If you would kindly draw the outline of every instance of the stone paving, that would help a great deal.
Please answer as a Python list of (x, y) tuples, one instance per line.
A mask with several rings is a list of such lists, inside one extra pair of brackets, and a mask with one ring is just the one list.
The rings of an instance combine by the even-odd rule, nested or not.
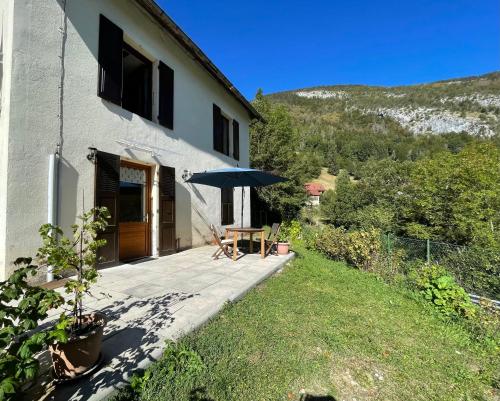
[(161, 258), (122, 265), (104, 270), (93, 292), (93, 297), (88, 297), (86, 304), (88, 310), (98, 310), (105, 313), (109, 319), (103, 344), (104, 362), (101, 369), (91, 376), (66, 384), (58, 386), (44, 399), (63, 400), (105, 400), (112, 391), (124, 383), (135, 369), (145, 367), (161, 355), (165, 339), (176, 339), (200, 326), (219, 312), (226, 302), (233, 302), (241, 298), (248, 291), (283, 267), (295, 255), (279, 256), (271, 255), (262, 260), (258, 254), (243, 255), (236, 263), (225, 257), (215, 261), (210, 258), (216, 247), (204, 246)]

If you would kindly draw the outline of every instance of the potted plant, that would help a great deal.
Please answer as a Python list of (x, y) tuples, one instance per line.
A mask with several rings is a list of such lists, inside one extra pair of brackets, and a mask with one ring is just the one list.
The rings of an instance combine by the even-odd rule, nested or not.
[(289, 253), (290, 241), (295, 240), (300, 237), (302, 229), (300, 224), (296, 219), (291, 221), (286, 221), (281, 224), (279, 235), (278, 237), (277, 252), (280, 255), (285, 255)]
[(103, 330), (107, 320), (105, 315), (98, 312), (84, 313), (83, 299), (86, 294), (90, 294), (90, 286), (97, 281), (98, 275), (96, 267), (98, 249), (106, 244), (105, 240), (97, 239), (97, 235), (107, 227), (107, 219), (111, 216), (106, 208), (94, 208), (78, 217), (79, 223), (72, 226), (72, 238), (65, 237), (63, 232), (59, 227), (48, 224), (43, 225), (40, 229), (43, 244), (37, 255), (40, 261), (53, 268), (55, 274), (71, 272), (75, 275), (65, 283), (65, 292), (73, 295), (67, 302), (71, 309), (68, 328), (68, 341), (55, 343), (49, 347), (51, 353), (54, 373), (57, 378), (62, 380), (76, 378), (96, 365), (100, 357)]
[(47, 346), (56, 342), (64, 343), (67, 339), (66, 327), (68, 322), (62, 317), (55, 326), (46, 330), (37, 331), (39, 322), (47, 317), (50, 310), (60, 307), (65, 303), (63, 297), (55, 291), (33, 286), (28, 283), (28, 276), (35, 276), (39, 267), (32, 264), (32, 258), (18, 258), (14, 263), (16, 268), (6, 281), (0, 282), (0, 400), (10, 401), (20, 399), (22, 391), (31, 385), (36, 378), (40, 365), (39, 361), (35, 356)]

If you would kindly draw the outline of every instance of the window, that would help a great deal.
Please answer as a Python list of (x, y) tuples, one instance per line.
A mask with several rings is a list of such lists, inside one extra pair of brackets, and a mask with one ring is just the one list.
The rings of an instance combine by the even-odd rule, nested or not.
[(150, 120), (152, 119), (152, 63), (147, 59), (126, 43), (123, 43), (122, 57), (123, 73), (123, 80), (121, 102), (122, 107), (127, 110)]
[(229, 155), (229, 120), (225, 116), (221, 116), (222, 130), (222, 142), (223, 146), (222, 151), (225, 155)]
[(221, 223), (223, 225), (228, 225), (234, 223), (234, 217), (233, 194), (233, 188), (221, 188), (221, 218), (222, 216)]
[(234, 120), (233, 121), (233, 157), (235, 160), (239, 160), (240, 155), (239, 150), (239, 125), (238, 121)]
[[(137, 114), (152, 121), (152, 101), (153, 91), (152, 74), (153, 62), (149, 60), (123, 40), (123, 30), (101, 14), (100, 18), (98, 59), (99, 65), (99, 80), (98, 95), (102, 98), (114, 103), (133, 113)], [(173, 92), (174, 88), (173, 81), (174, 77), (173, 70), (160, 61), (159, 66), (159, 90), (158, 123), (173, 130)]]
[[(230, 119), (223, 115), (221, 109), (215, 104), (213, 104), (213, 145), (215, 150), (228, 156), (230, 156), (230, 147), (231, 143), (230, 139), (231, 135), (230, 126), (231, 128)], [(232, 120), (232, 139), (233, 151), (232, 155), (234, 159), (239, 160), (239, 124), (236, 120)]]

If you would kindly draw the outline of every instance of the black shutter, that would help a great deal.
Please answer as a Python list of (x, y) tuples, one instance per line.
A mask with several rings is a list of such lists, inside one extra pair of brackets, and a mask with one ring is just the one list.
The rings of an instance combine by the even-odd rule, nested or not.
[(233, 121), (233, 157), (235, 160), (239, 160), (240, 156), (239, 141), (239, 125), (238, 121), (234, 120)]
[(100, 16), (99, 35), (98, 64), (99, 62), (98, 96), (103, 98), (116, 104), (121, 105), (122, 86), (122, 59), (123, 33), (122, 29), (117, 26), (101, 14)]
[(213, 142), (214, 150), (221, 152), (223, 152), (223, 148), (222, 127), (222, 118), (221, 109), (215, 104), (213, 104)]
[(95, 192), (95, 205), (98, 207), (106, 207), (111, 215), (106, 230), (97, 237), (106, 240), (106, 245), (98, 249), (99, 267), (105, 267), (119, 263), (119, 226), (118, 222), (119, 210), (120, 165), (120, 156), (98, 151), (96, 159)]
[(173, 129), (174, 107), (174, 71), (169, 67), (160, 61), (159, 64), (159, 111), (158, 120), (161, 125), (167, 127), (165, 128)]
[(168, 254), (176, 251), (176, 238), (175, 215), (175, 169), (170, 167), (160, 166), (159, 188), (160, 192), (159, 226), (160, 232), (159, 250), (160, 254)]

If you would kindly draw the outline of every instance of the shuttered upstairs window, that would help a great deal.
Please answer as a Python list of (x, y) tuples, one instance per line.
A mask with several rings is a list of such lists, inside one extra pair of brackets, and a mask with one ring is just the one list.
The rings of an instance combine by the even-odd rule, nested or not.
[(239, 125), (238, 121), (234, 120), (233, 121), (233, 157), (236, 161), (240, 159), (240, 152), (239, 145), (240, 147), (239, 140)]
[(234, 223), (234, 210), (233, 195), (234, 191), (233, 188), (221, 188), (221, 225), (229, 225)]
[(229, 156), (229, 147), (230, 143), (229, 136), (229, 121), (230, 120), (223, 116), (221, 117), (222, 129), (222, 138), (223, 148), (222, 153), (228, 156)]
[(217, 151), (223, 153), (222, 127), (222, 118), (221, 109), (215, 104), (213, 104), (213, 148)]
[(158, 120), (159, 124), (169, 129), (173, 129), (174, 109), (174, 71), (160, 60), (159, 65), (159, 109)]
[(99, 48), (98, 53), (99, 73), (98, 80), (99, 84), (98, 91), (98, 96), (109, 101), (121, 106), (122, 87), (123, 61), (122, 57), (123, 35), (123, 30), (117, 26), (104, 16), (100, 14), (99, 37)]

